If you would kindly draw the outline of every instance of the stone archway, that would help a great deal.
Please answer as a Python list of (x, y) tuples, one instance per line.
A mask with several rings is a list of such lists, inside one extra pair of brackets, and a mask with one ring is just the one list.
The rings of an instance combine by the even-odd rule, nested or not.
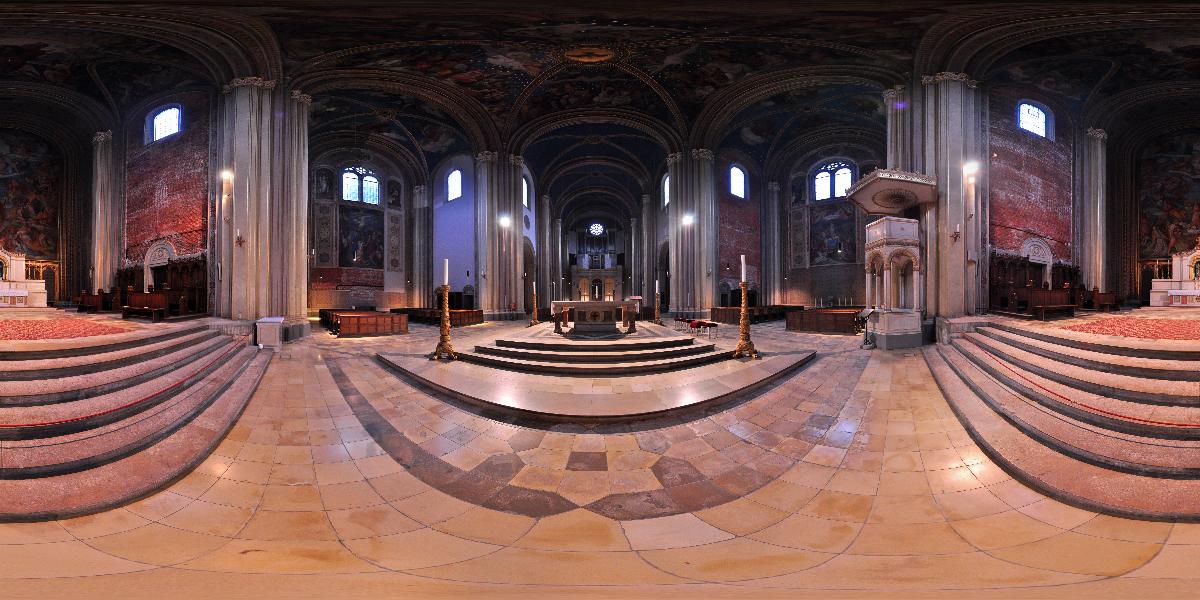
[(143, 283), (143, 291), (147, 291), (152, 284), (159, 288), (164, 282), (158, 282), (153, 280), (153, 269), (167, 264), (176, 257), (176, 251), (172, 244), (163, 238), (151, 244), (147, 251), (143, 263), (144, 274)]
[(1043, 265), (1042, 282), (1038, 283), (1051, 283), (1053, 264), (1053, 254), (1048, 243), (1044, 239), (1037, 237), (1031, 237), (1022, 244), (1021, 254), (1027, 258), (1030, 263)]

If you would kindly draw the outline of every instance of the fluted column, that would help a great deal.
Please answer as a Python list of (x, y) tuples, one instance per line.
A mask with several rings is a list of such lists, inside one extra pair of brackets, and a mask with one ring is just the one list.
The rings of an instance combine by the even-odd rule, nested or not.
[(676, 153), (668, 156), (668, 169), (671, 176), (669, 215), (671, 278), (671, 304), (673, 312), (683, 309), (706, 310), (712, 306), (716, 292), (716, 284), (717, 216), (713, 169), (713, 152), (705, 149), (695, 149), (685, 153)]
[(561, 218), (555, 218), (552, 234), (552, 247), (553, 251), (552, 258), (552, 275), (554, 282), (553, 299), (569, 299), (565, 293), (566, 281), (564, 278), (564, 270), (562, 246), (563, 245), (562, 228), (562, 222)]
[(287, 321), (300, 325), (307, 325), (308, 308), (307, 301), (309, 269), (308, 183), (309, 137), (309, 113), (312, 97), (293, 89), (285, 103), (286, 109), (284, 118), (282, 155), (284, 178), (282, 184), (282, 192), (279, 196), (281, 218), (277, 220), (276, 231), (284, 245), (281, 253), (284, 278), (282, 284), (284, 315)]
[(89, 285), (92, 290), (101, 288), (108, 290), (112, 288), (116, 269), (120, 263), (121, 249), (121, 225), (119, 199), (115, 179), (116, 175), (114, 162), (111, 131), (96, 132), (93, 139), (92, 200), (92, 277)]
[(272, 175), (277, 155), (272, 146), (275, 123), (274, 82), (257, 77), (234, 79), (224, 87), (221, 152), (221, 168), (232, 176), (228, 183), (229, 194), (223, 194), (217, 206), (217, 228), (214, 248), (217, 259), (216, 312), (218, 316), (240, 320), (250, 320), (272, 315), (272, 286), (277, 286), (281, 273), (272, 273), (271, 257), (273, 192)]
[(412, 189), (412, 201), (410, 206), (411, 232), (411, 261), (408, 274), (408, 305), (415, 307), (436, 307), (432, 282), (432, 214), (428, 185), (415, 185)]
[(485, 318), (494, 318), (498, 305), (496, 298), (496, 290), (501, 281), (496, 275), (498, 271), (499, 253), (494, 241), (499, 227), (497, 223), (496, 172), (498, 152), (486, 151), (475, 154), (475, 207), (476, 225), (475, 229), (476, 253), (475, 266), (478, 270), (477, 293), (478, 308), (484, 311)]
[(887, 167), (893, 169), (911, 170), (912, 135), (910, 103), (906, 86), (898, 85), (883, 92), (886, 113), (887, 133)]
[(1083, 152), (1084, 163), (1083, 182), (1084, 195), (1083, 244), (1080, 263), (1083, 282), (1087, 289), (1098, 287), (1102, 291), (1108, 291), (1104, 250), (1106, 245), (1106, 212), (1107, 192), (1106, 147), (1107, 133), (1101, 128), (1087, 128), (1085, 137)]
[(641, 287), (639, 277), (642, 271), (640, 264), (641, 250), (639, 249), (641, 236), (641, 227), (638, 217), (633, 217), (630, 221), (630, 229), (626, 239), (630, 260), (626, 261), (630, 272), (629, 287), (624, 296), (639, 295)]
[(768, 181), (766, 188), (766, 193), (761, 221), (762, 249), (762, 262), (760, 276), (763, 288), (761, 302), (765, 304), (782, 304), (782, 274), (781, 223), (782, 219), (780, 194), (781, 188), (779, 181)]
[(547, 194), (542, 194), (537, 205), (536, 216), (538, 242), (536, 252), (538, 266), (536, 272), (537, 293), (540, 304), (548, 306), (550, 301), (554, 299), (550, 292), (550, 284), (553, 280), (552, 265), (554, 255), (553, 250), (550, 211), (551, 197)]
[[(981, 252), (980, 198), (970, 191), (985, 180), (987, 164), (982, 150), (983, 130), (982, 106), (976, 83), (963, 73), (940, 73), (922, 77), (924, 88), (924, 163), (927, 171), (937, 176), (938, 201), (924, 206), (922, 218), (929, 275), (926, 279), (925, 303), (932, 315), (950, 318), (976, 313), (977, 305), (987, 295), (978, 293), (981, 286), (978, 264)], [(963, 171), (969, 161), (978, 164), (979, 172), (973, 176)]]
[(523, 300), (521, 234), (521, 168), (524, 160), (515, 154), (501, 157), (497, 152), (477, 153), (475, 169), (477, 266), (480, 272), (478, 297), (486, 319), (510, 319), (523, 312)]
[(655, 245), (655, 235), (656, 225), (654, 219), (657, 212), (651, 195), (645, 193), (641, 198), (641, 220), (640, 243), (642, 249), (640, 255), (641, 261), (639, 270), (642, 280), (634, 282), (634, 289), (645, 299), (645, 305), (650, 307), (654, 297), (654, 281), (656, 277), (656, 261), (657, 249)]

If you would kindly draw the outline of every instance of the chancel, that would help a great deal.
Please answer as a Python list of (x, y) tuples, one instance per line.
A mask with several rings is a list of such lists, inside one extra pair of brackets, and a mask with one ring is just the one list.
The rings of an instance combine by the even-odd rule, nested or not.
[(188, 0), (0, 2), (0, 596), (50, 598), (253, 596), (257, 598), (502, 597), (1184, 597), (1196, 594), (1200, 548), (1200, 1), (1140, 4), (1127, 2), (657, 2)]

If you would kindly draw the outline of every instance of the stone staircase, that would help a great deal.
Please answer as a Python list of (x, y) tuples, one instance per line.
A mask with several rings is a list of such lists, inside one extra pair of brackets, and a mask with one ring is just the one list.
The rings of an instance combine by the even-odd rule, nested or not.
[(1016, 477), (1052, 497), (1106, 513), (1149, 519), (1200, 521), (1200, 381), (1200, 345), (1152, 344), (1147, 340), (1078, 335), (1047, 328), (1027, 328), (1008, 323), (993, 323), (951, 339), (951, 344), (925, 347), (925, 358), (951, 406), (984, 451)]
[(686, 336), (674, 336), (662, 338), (645, 338), (602, 340), (579, 340), (565, 341), (553, 338), (498, 339), (492, 344), (476, 345), (473, 351), (459, 352), (459, 357), (468, 362), (519, 372), (598, 377), (658, 373), (699, 366), (730, 358), (732, 351), (719, 349), (714, 343), (697, 343), (696, 339)]
[(174, 481), (205, 459), (229, 430), (254, 391), (273, 355), (246, 344), (246, 338), (223, 335), (202, 325), (187, 325), (147, 329), (114, 342), (88, 345), (92, 341), (51, 349), (7, 350), (0, 354), (0, 521), (27, 521), (60, 518), (99, 511), (143, 497)]

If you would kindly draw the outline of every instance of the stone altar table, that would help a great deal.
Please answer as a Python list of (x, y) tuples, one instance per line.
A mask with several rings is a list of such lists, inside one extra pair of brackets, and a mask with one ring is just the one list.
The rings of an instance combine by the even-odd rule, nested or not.
[(573, 309), (575, 313), (574, 327), (568, 333), (578, 333), (590, 335), (615, 334), (621, 333), (616, 326), (619, 321), (629, 330), (636, 330), (635, 322), (640, 302), (632, 300), (624, 301), (551, 301), (552, 318), (555, 322), (555, 331), (562, 333), (561, 327), (566, 321), (566, 311)]
[(47, 293), (44, 281), (26, 279), (25, 255), (7, 251), (0, 247), (0, 307), (11, 308), (47, 307)]

